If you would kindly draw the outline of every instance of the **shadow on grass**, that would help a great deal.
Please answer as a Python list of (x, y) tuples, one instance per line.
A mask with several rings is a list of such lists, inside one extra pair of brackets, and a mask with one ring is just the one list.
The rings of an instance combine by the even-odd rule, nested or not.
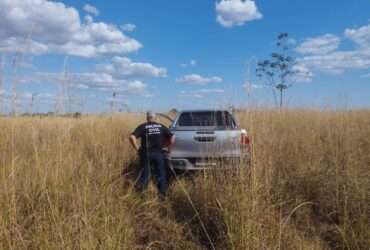
[[(132, 185), (136, 186), (138, 183), (142, 170), (139, 159), (135, 158), (136, 159), (133, 159), (127, 163), (122, 164), (122, 169), (121, 176), (124, 188)], [(166, 167), (167, 177), (168, 189), (170, 189), (174, 182), (175, 182), (176, 178), (185, 178), (189, 180), (192, 180), (193, 173), (183, 171), (175, 170), (171, 168), (170, 167), (168, 161), (166, 161)], [(149, 181), (153, 181), (153, 183), (157, 184), (157, 172), (154, 166), (151, 169), (151, 180)]]
[[(206, 180), (203, 172), (192, 172), (180, 171), (169, 168), (167, 163), (168, 182), (169, 186), (166, 202), (158, 203), (159, 206), (164, 208), (166, 212), (155, 215), (160, 217), (165, 221), (169, 219), (178, 225), (182, 225), (185, 234), (186, 240), (193, 243), (203, 249), (228, 249), (228, 243), (226, 229), (223, 212), (217, 205), (217, 198), (218, 194), (214, 186), (224, 174), (218, 174), (212, 177), (212, 181)], [(141, 167), (138, 159), (134, 159), (125, 165), (122, 172), (123, 185), (126, 186), (136, 186), (141, 172)], [(152, 175), (153, 183), (156, 183), (155, 175)]]
[[(190, 238), (195, 239), (202, 249), (229, 249), (228, 244), (226, 229), (223, 212), (219, 207), (217, 203), (217, 192), (210, 186), (210, 182), (203, 177), (204, 172), (184, 172), (179, 175), (177, 175), (173, 182), (174, 190), (171, 190), (171, 194), (168, 198), (169, 204), (174, 215), (176, 222), (186, 226), (191, 234), (190, 233)], [(179, 183), (176, 184), (176, 179)]]

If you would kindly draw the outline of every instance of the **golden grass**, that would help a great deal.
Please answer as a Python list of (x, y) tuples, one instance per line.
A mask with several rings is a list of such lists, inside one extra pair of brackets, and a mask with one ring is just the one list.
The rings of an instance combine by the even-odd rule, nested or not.
[(167, 201), (163, 203), (156, 201), (156, 188), (152, 185), (145, 197), (139, 196), (133, 189), (133, 178), (121, 179), (121, 171), (135, 166), (136, 157), (128, 143), (128, 134), (143, 118), (132, 115), (118, 115), (113, 117), (55, 118), (0, 118), (0, 249), (266, 249), (369, 249), (370, 229), (370, 111), (326, 112), (301, 110), (273, 111), (252, 111), (239, 113), (242, 126), (248, 128), (252, 139), (252, 161), (250, 166), (237, 168), (231, 171), (204, 172), (192, 176), (178, 177), (171, 185)]

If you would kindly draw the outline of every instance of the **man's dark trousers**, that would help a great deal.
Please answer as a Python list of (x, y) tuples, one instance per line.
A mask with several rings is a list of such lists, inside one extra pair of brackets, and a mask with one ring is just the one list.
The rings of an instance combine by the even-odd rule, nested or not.
[(162, 198), (165, 197), (168, 185), (167, 182), (167, 171), (165, 161), (165, 154), (162, 152), (150, 152), (144, 153), (144, 152), (140, 154), (140, 163), (142, 168), (140, 178), (139, 180), (140, 190), (144, 190), (147, 188), (151, 175), (151, 170), (154, 170), (157, 179), (157, 183), (159, 194)]

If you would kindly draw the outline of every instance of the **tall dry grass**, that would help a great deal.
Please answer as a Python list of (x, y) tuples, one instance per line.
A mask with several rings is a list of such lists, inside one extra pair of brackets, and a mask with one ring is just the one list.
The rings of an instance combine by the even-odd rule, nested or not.
[(153, 185), (143, 197), (133, 190), (134, 175), (121, 176), (122, 171), (135, 167), (135, 155), (128, 144), (127, 135), (143, 118), (132, 115), (119, 115), (112, 117), (85, 117), (81, 119), (59, 118), (0, 118), (0, 249), (368, 249), (370, 245), (370, 196), (370, 111), (330, 112), (296, 110), (278, 111), (254, 110), (239, 114), (242, 126), (248, 128), (253, 142), (251, 165), (229, 170), (210, 171), (188, 176), (178, 176), (171, 184), (167, 202), (160, 203), (156, 199), (156, 191)]

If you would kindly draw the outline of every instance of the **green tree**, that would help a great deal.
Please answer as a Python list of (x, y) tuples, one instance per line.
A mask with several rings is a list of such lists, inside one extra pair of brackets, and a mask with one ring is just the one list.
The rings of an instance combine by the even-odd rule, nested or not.
[(277, 106), (277, 97), (276, 90), (279, 94), (279, 106), (282, 107), (283, 105), (283, 95), (284, 91), (292, 86), (295, 82), (294, 77), (300, 73), (296, 66), (296, 59), (291, 55), (290, 46), (289, 48), (290, 41), (288, 33), (282, 33), (278, 35), (276, 44), (277, 48), (277, 52), (272, 53), (269, 59), (258, 61), (256, 71), (256, 76), (262, 80), (267, 86), (271, 87), (275, 103)]

